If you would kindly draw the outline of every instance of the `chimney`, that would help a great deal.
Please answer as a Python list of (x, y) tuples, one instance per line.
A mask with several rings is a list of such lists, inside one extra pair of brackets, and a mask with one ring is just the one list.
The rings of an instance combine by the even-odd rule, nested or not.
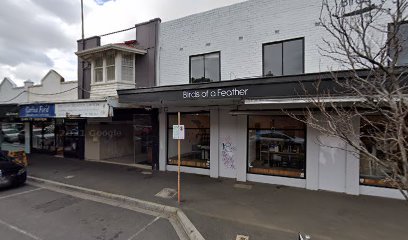
[(27, 91), (29, 87), (31, 87), (35, 84), (29, 79), (25, 81), (24, 82), (24, 89)]
[[(91, 72), (90, 63), (84, 61), (78, 57), (78, 98), (81, 99), (86, 99), (90, 98), (91, 82)], [(100, 46), (100, 42), (101, 38), (99, 36), (95, 36), (93, 37), (87, 38), (82, 41), (82, 39), (81, 39), (77, 41), (77, 46), (78, 52), (84, 50), (95, 48)]]
[(158, 57), (158, 36), (159, 26), (161, 21), (158, 17), (147, 22), (141, 23), (135, 25), (136, 29), (136, 39), (139, 47), (146, 49), (147, 53), (144, 57), (135, 57), (135, 80), (136, 86), (141, 87), (151, 87), (156, 86), (156, 60)]

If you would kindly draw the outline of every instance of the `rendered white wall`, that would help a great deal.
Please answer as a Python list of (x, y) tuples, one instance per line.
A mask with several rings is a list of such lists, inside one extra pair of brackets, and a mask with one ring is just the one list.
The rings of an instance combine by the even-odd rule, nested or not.
[(0, 104), (7, 104), (18, 103), (27, 102), (27, 95), (24, 91), (24, 87), (17, 87), (15, 83), (11, 80), (7, 78), (5, 78), (0, 84)]
[(28, 88), (28, 102), (32, 103), (33, 102), (53, 102), (74, 100), (78, 100), (78, 81), (65, 81), (63, 77), (54, 70), (50, 70), (44, 77), (39, 85), (35, 85)]
[(237, 127), (237, 121), (236, 116), (229, 115), (229, 109), (220, 109), (219, 126), (219, 136), (218, 143), (219, 145), (218, 158), (219, 176), (223, 177), (232, 178), (236, 178), (237, 174), (237, 170), (238, 162), (245, 156), (240, 156), (237, 151), (239, 141), (243, 141), (245, 139), (238, 139), (237, 132), (239, 131)]

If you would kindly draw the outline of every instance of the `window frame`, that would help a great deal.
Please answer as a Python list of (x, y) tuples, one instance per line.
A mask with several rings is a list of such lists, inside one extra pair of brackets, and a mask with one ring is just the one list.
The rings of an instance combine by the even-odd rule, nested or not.
[[(304, 162), (305, 160), (304, 171), (304, 176), (302, 177), (297, 177), (282, 175), (273, 174), (253, 173), (249, 172), (249, 130), (270, 130), (272, 129), (267, 129), (261, 128), (257, 129), (253, 128), (250, 128), (249, 124), (250, 124), (249, 118), (252, 117), (259, 116), (280, 117), (291, 117), (286, 115), (264, 114), (261, 114), (257, 115), (247, 115), (247, 119), (246, 140), (246, 174), (251, 174), (264, 176), (275, 177), (281, 177), (295, 179), (306, 180), (307, 178), (307, 136), (308, 132), (307, 129), (307, 125), (303, 122), (305, 138), (304, 140), (305, 150), (304, 155), (305, 157)], [(285, 129), (275, 128), (275, 130), (302, 130), (300, 129)]]
[[(359, 185), (361, 186), (365, 186), (378, 188), (397, 189), (397, 187), (390, 184), (386, 182), (384, 182), (385, 178), (384, 176), (374, 175), (366, 175), (361, 173), (362, 169), (361, 164), (364, 160), (362, 157), (362, 155), (360, 151), (359, 158)], [(368, 126), (366, 129), (363, 128), (362, 124), (364, 124), (364, 120), (360, 117), (360, 124), (359, 128), (360, 134), (363, 130), (370, 130), (373, 128)], [(373, 122), (374, 122), (376, 118), (381, 118), (381, 116), (379, 115), (374, 114), (370, 115), (367, 115), (364, 117), (373, 118), (369, 120)], [(359, 141), (363, 142), (362, 140), (361, 133)], [(371, 164), (373, 163), (371, 162), (367, 162)], [(377, 156), (378, 158), (378, 154), (376, 154)]]
[[(104, 58), (105, 62), (104, 71), (105, 69), (106, 75), (106, 82), (113, 82), (117, 80), (116, 77), (116, 53), (114, 52), (110, 52), (106, 54)], [(114, 79), (109, 79), (108, 76), (108, 68), (111, 68), (109, 67), (113, 67), (114, 71)], [(108, 65), (108, 60), (109, 56), (113, 56), (113, 65)]]
[[(389, 67), (391, 64), (391, 60), (389, 59), (392, 59), (391, 53), (392, 49), (390, 45), (390, 40), (389, 31), (390, 33), (392, 26), (393, 28), (393, 23), (388, 23), (387, 30), (388, 31), (387, 36), (387, 42), (388, 40), (387, 49), (388, 60), (387, 63)], [(400, 67), (408, 66), (408, 63), (404, 64), (401, 64), (395, 63), (395, 66)], [(400, 25), (408, 25), (408, 20), (403, 21), (399, 22)], [(407, 42), (408, 40), (408, 35), (407, 37)], [(408, 46), (408, 43), (407, 44)]]
[(203, 56), (204, 70), (204, 78), (205, 76), (205, 55), (216, 54), (217, 52), (219, 59), (219, 79), (216, 81), (208, 81), (211, 82), (220, 82), (221, 80), (221, 51), (212, 51), (214, 52), (209, 52), (200, 54), (192, 55), (189, 56), (189, 84), (199, 84), (197, 83), (193, 83), (191, 77), (191, 59), (195, 57)]
[[(305, 72), (305, 37), (297, 37), (299, 38), (286, 39), (284, 40), (271, 42), (265, 43), (262, 44), (262, 76), (267, 76), (265, 72), (265, 46), (277, 44), (281, 44), (282, 46), (282, 55), (281, 59), (282, 67), (282, 75), (274, 75), (274, 77), (277, 76), (291, 76), (289, 75), (285, 75), (284, 72), (284, 49), (283, 44), (286, 42), (301, 40), (302, 40), (302, 49), (303, 47), (302, 56), (302, 73), (299, 74), (304, 74)], [(296, 74), (290, 74), (293, 75), (298, 75)]]
[[(166, 115), (166, 130), (167, 134), (166, 141), (166, 165), (171, 166), (178, 166), (174, 164), (169, 164), (169, 138), (170, 137), (168, 133), (170, 129), (174, 129), (171, 127), (169, 127), (169, 117), (172, 115), (176, 115), (176, 117), (178, 113), (176, 112), (168, 112)], [(209, 111), (204, 110), (204, 111), (184, 112), (180, 112), (180, 115), (187, 114), (208, 114), (209, 118), (209, 124), (210, 124), (209, 128), (185, 128), (186, 132), (189, 129), (209, 129), (210, 131), (210, 143), (211, 141), (211, 112)], [(209, 158), (210, 164), (208, 168), (204, 167), (198, 167), (179, 165), (182, 167), (201, 169), (210, 170), (211, 168), (211, 155), (210, 153)]]
[[(135, 80), (135, 55), (132, 53), (122, 53), (121, 58), (120, 69), (121, 81), (131, 82)], [(124, 76), (123, 72), (123, 68), (131, 68), (132, 70), (132, 79), (124, 79), (123, 76)], [(132, 66), (128, 65), (123, 65), (125, 56), (131, 56), (132, 58)]]
[[(96, 84), (104, 83), (105, 82), (104, 75), (104, 69), (105, 61), (104, 56), (99, 56), (94, 59), (93, 73), (93, 77), (92, 82)], [(97, 81), (97, 76), (96, 71), (98, 70), (102, 70), (102, 77), (101, 81)], [(102, 62), (102, 66), (98, 66), (98, 68), (96, 63), (98, 58), (100, 58)]]

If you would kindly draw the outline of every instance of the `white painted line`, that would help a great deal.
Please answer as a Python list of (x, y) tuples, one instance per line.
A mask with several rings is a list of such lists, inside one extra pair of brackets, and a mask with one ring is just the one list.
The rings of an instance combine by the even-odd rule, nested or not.
[(133, 239), (145, 230), (151, 225), (159, 219), (161, 218), (159, 217), (157, 217), (141, 229), (136, 233), (129, 238), (128, 239), (128, 240), (132, 240)]
[(40, 190), (44, 189), (43, 187), (39, 187), (39, 188), (29, 190), (13, 194), (12, 194), (5, 196), (0, 197), (0, 200), (13, 197), (29, 193)]
[(33, 234), (27, 232), (15, 226), (5, 222), (0, 219), (0, 224), (2, 224), (7, 227), (20, 233), (26, 236), (35, 240), (42, 240), (42, 239), (38, 237), (33, 235)]
[(241, 235), (237, 235), (236, 240), (249, 240), (249, 236)]

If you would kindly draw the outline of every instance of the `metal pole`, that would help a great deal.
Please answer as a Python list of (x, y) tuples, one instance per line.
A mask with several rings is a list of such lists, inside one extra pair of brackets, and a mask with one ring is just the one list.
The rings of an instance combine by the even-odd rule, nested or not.
[(84, 24), (83, 9), (83, 0), (81, 0), (81, 16), (82, 30), (82, 44), (84, 40)]
[[(85, 64), (84, 60), (81, 60), (81, 68), (82, 66), (81, 72), (82, 72), (81, 76), (81, 80), (78, 79), (78, 81), (82, 81), (79, 84), (82, 89), (79, 89), (80, 93), (80, 98), (85, 98), (85, 94), (83, 88), (85, 88), (84, 83), (84, 74)], [(81, 19), (82, 31), (81, 35), (82, 41), (82, 51), (85, 50), (84, 33), (84, 24), (83, 7), (83, 0), (81, 0)]]
[[(181, 196), (180, 191), (181, 191), (180, 182), (180, 174), (181, 158), (180, 156), (181, 152), (181, 142), (179, 138), (178, 141), (178, 204), (180, 205)], [(180, 112), (178, 112), (178, 125), (180, 125)]]

